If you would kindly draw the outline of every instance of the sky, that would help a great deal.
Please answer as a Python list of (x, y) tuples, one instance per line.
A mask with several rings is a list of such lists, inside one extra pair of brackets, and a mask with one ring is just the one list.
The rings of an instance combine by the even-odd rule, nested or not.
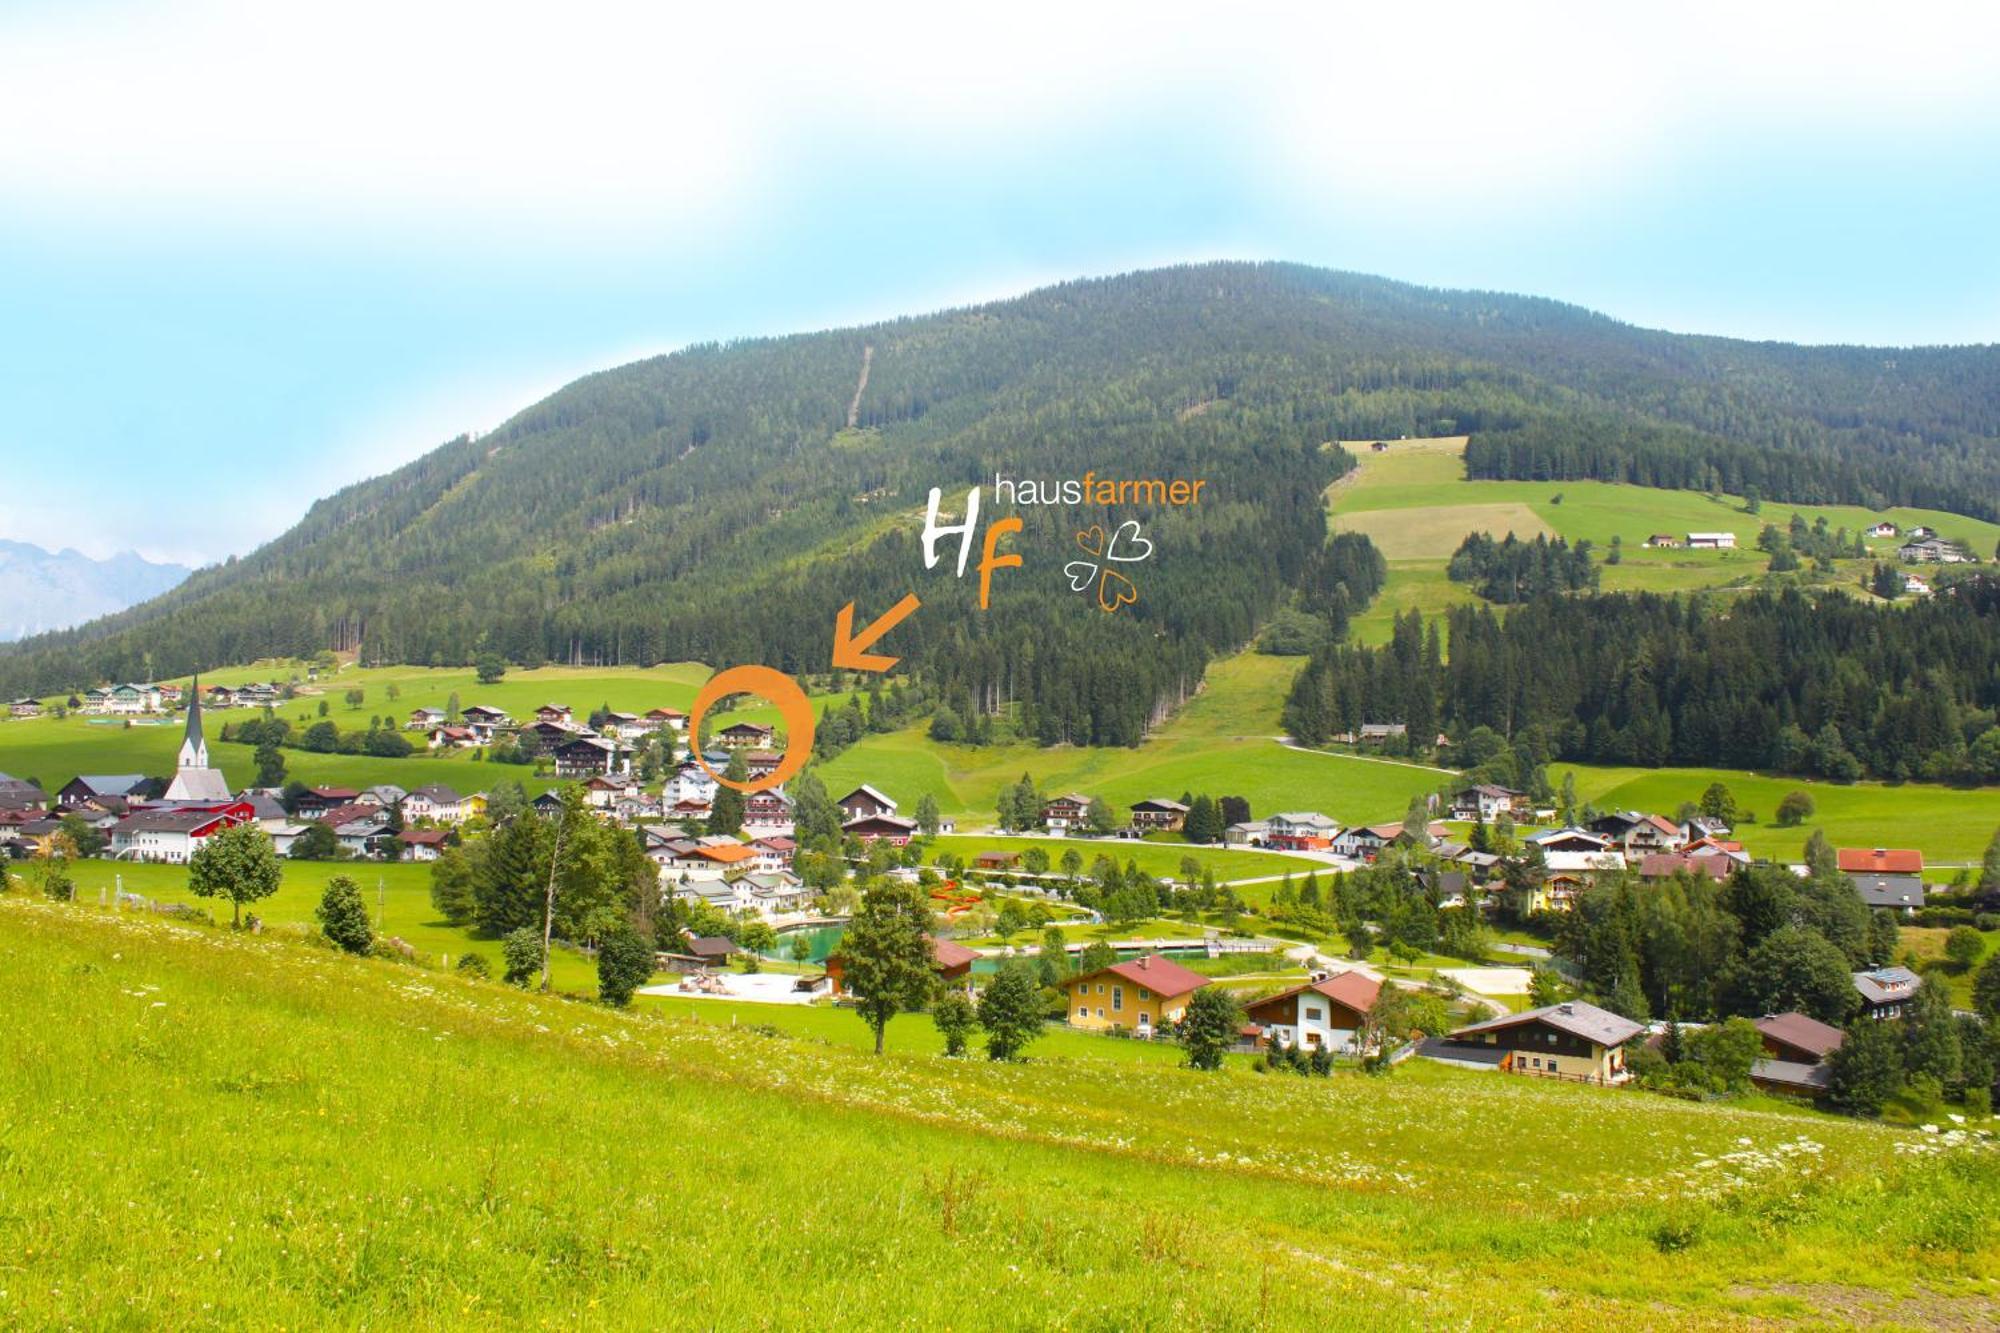
[(601, 3), (441, 5), (350, 0), (341, 6), (0, 0), (0, 537), (200, 564), (253, 550), (338, 487), (386, 471), (467, 430), (486, 430), (578, 375), (701, 341), (824, 328), (1010, 295), (1051, 281), (1207, 258), (1286, 259), (1413, 281), (1556, 296), (1650, 327), (1810, 342), (2000, 343), (2000, 12), (1971, 4), (1601, 6), (1465, 6), (1012, 4), (1003, 10), (929, 5), (684, 7)]

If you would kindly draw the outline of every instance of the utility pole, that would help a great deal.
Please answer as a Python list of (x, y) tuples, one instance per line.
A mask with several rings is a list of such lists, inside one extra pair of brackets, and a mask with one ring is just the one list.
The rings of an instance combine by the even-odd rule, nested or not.
[(551, 859), (551, 867), (546, 893), (543, 941), (543, 961), (541, 991), (545, 993), (550, 990), (550, 948), (552, 932), (553, 907), (560, 856), (569, 815), (567, 804), (558, 820), (556, 838)]

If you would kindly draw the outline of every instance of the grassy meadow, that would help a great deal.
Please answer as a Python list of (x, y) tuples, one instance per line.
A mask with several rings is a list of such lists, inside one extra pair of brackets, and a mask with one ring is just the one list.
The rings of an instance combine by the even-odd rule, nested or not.
[(621, 1013), (288, 943), (14, 896), (0, 897), (0, 987), (11, 999), (0, 1041), (0, 1324), (27, 1327), (1073, 1327), (1089, 1328), (1816, 1327), (1853, 1322), (1989, 1327), (2000, 1314), (2000, 1163), (1989, 1149), (1815, 1114), (1715, 1105), (1407, 1064), (1385, 1078), (1196, 1074), (1153, 1056), (1107, 1065), (1050, 1048), (1012, 1066), (899, 1049), (900, 1019), (881, 1059), (843, 1040), (668, 1011)]
[[(1615, 535), (1622, 539), (1622, 563), (1603, 567), (1603, 589), (1664, 592), (1749, 585), (1762, 577), (1769, 559), (1753, 545), (1765, 523), (1784, 529), (1795, 511), (1810, 525), (1823, 515), (1831, 528), (1859, 531), (1886, 517), (1903, 528), (1922, 523), (1966, 544), (1976, 555), (1989, 555), (2000, 540), (2000, 525), (1938, 511), (1898, 508), (1878, 513), (1854, 506), (1808, 506), (1768, 502), (1753, 516), (1740, 497), (1589, 481), (1471, 481), (1464, 476), (1464, 437), (1395, 441), (1378, 454), (1364, 442), (1345, 446), (1360, 460), (1357, 470), (1328, 491), (1334, 528), (1368, 533), (1390, 563), (1390, 578), (1383, 594), (1355, 623), (1355, 636), (1365, 643), (1386, 642), (1395, 614), (1414, 608), (1429, 614), (1474, 599), (1471, 589), (1445, 579), (1445, 563), (1470, 532), (1589, 539), (1603, 555)], [(1655, 532), (1684, 537), (1690, 530), (1735, 532), (1739, 548), (1719, 551), (1649, 550), (1642, 545)], [(1869, 562), (1837, 561), (1841, 581), (1855, 586)], [(1871, 553), (1893, 561), (1899, 539), (1867, 540)]]

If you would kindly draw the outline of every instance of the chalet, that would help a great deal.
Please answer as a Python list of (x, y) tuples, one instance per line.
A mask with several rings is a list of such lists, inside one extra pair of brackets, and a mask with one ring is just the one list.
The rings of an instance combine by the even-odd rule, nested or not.
[(773, 834), (756, 838), (750, 845), (756, 859), (757, 870), (762, 873), (771, 873), (790, 870), (796, 851), (796, 845), (790, 836)]
[(1002, 850), (986, 850), (978, 853), (974, 859), (974, 867), (979, 870), (990, 872), (1002, 872), (1011, 870), (1019, 864), (1020, 858), (1018, 853)]
[(1088, 820), (1089, 797), (1073, 792), (1051, 798), (1042, 809), (1043, 821), (1050, 831), (1065, 832), (1072, 828), (1082, 827)]
[(42, 709), (40, 701), (33, 698), (22, 698), (11, 701), (8, 706), (10, 717), (20, 719), (32, 718), (40, 716)]
[(355, 800), (360, 803), (374, 805), (385, 809), (398, 806), (408, 795), (407, 790), (396, 784), (386, 783), (369, 786), (361, 790)]
[(426, 707), (412, 710), (405, 729), (421, 731), (428, 731), (434, 728), (443, 726), (450, 721), (449, 716), (443, 709)]
[(848, 820), (842, 826), (843, 834), (855, 837), (865, 843), (880, 839), (896, 846), (904, 846), (917, 834), (918, 828), (916, 821), (891, 815), (874, 815)]
[(686, 939), (685, 948), (687, 955), (697, 960), (705, 966), (726, 967), (730, 958), (738, 951), (733, 940), (726, 936), (691, 936)]
[(1867, 536), (1878, 539), (1885, 539), (1897, 537), (1901, 533), (1898, 525), (1893, 522), (1884, 520), (1875, 524), (1867, 530)]
[(1326, 1049), (1338, 1054), (1357, 1054), (1362, 1051), (1369, 1021), (1383, 983), (1356, 971), (1346, 971), (1290, 989), (1248, 1006), (1246, 1019), (1259, 1028), (1267, 1042), (1308, 1049)]
[(1502, 1071), (1609, 1085), (1626, 1082), (1625, 1052), (1629, 1043), (1645, 1031), (1642, 1025), (1583, 1001), (1570, 1001), (1489, 1020), (1453, 1031), (1435, 1048), (1447, 1051), (1454, 1047), (1483, 1047), (1501, 1054), (1494, 1067)]
[(48, 798), (41, 788), (33, 782), (0, 773), (0, 811), (15, 810), (40, 811), (46, 808)]
[(595, 775), (613, 775), (628, 772), (630, 765), (630, 752), (613, 740), (592, 736), (578, 736), (563, 743), (553, 749), (556, 775), (561, 778), (580, 779)]
[(637, 740), (652, 730), (646, 726), (640, 715), (628, 712), (613, 711), (606, 714), (599, 729), (604, 733), (623, 740)]
[(1794, 1011), (1757, 1019), (1755, 1024), (1762, 1038), (1765, 1054), (1774, 1059), (1819, 1065), (1844, 1043), (1844, 1033), (1839, 1029)]
[(1679, 549), (1682, 544), (1680, 538), (1673, 534), (1663, 533), (1656, 533), (1648, 536), (1643, 544), (1646, 548), (1659, 549)]
[(1921, 539), (1905, 542), (1898, 550), (1899, 558), (1906, 563), (1971, 563), (1971, 558), (1961, 546), (1936, 536), (1929, 536)]
[(144, 810), (128, 816), (113, 827), (110, 845), (113, 856), (120, 859), (171, 864), (188, 864), (205, 839), (248, 819), (227, 808), (212, 810)]
[(597, 772), (583, 783), (584, 802), (588, 807), (599, 810), (611, 810), (625, 797), (637, 795), (638, 789), (636, 783), (627, 778), (614, 778)]
[(316, 818), (333, 809), (357, 802), (361, 795), (360, 791), (351, 788), (323, 786), (309, 789), (298, 797), (294, 806), (294, 814), (303, 818)]
[(538, 720), (521, 727), (515, 734), (516, 744), (524, 751), (532, 755), (551, 754), (557, 749), (575, 739), (588, 737), (593, 735), (572, 725)]
[(426, 733), (427, 748), (434, 750), (449, 748), (473, 748), (481, 743), (478, 733), (471, 727), (451, 725), (441, 725), (430, 728)]
[(1909, 529), (1907, 536), (1913, 540), (1925, 540), (1935, 538), (1939, 535), (1935, 529), (1926, 525), (1916, 525)]
[(760, 749), (743, 751), (746, 771), (751, 780), (761, 779), (770, 775), (781, 766), (784, 756), (779, 752)]
[(206, 705), (212, 709), (226, 709), (238, 706), (242, 700), (240, 691), (228, 686), (219, 684), (210, 686), (206, 692)]
[(108, 687), (94, 687), (86, 690), (82, 696), (81, 711), (87, 714), (102, 714), (109, 711), (110, 691)]
[(9, 841), (26, 850), (29, 856), (48, 857), (54, 854), (57, 835), (63, 832), (63, 823), (57, 818), (35, 818), (12, 825)]
[(1908, 594), (1918, 596), (1929, 596), (1933, 590), (1932, 585), (1924, 578), (1915, 574), (1906, 574), (1903, 580), (1903, 590)]
[(1339, 823), (1324, 815), (1309, 810), (1274, 814), (1266, 822), (1264, 845), (1283, 849), (1324, 851), (1330, 848), (1342, 831)]
[(1612, 849), (1612, 841), (1608, 838), (1573, 826), (1552, 830), (1546, 830), (1529, 836), (1525, 842), (1541, 849), (1544, 855), (1560, 852), (1604, 852)]
[(1698, 859), (1719, 858), (1728, 862), (1732, 867), (1750, 864), (1751, 856), (1739, 841), (1711, 836), (1704, 836), (1689, 842), (1681, 850), (1681, 855)]
[(663, 814), (665, 818), (676, 823), (685, 824), (705, 822), (711, 816), (713, 808), (712, 801), (706, 800), (682, 799), (665, 804)]
[(482, 705), (473, 705), (462, 710), (460, 716), (465, 727), (472, 731), (479, 744), (490, 744), (500, 729), (509, 725), (512, 721), (504, 710)]
[(1853, 974), (1853, 984), (1862, 1001), (1862, 1012), (1875, 1019), (1893, 1019), (1901, 1016), (1904, 1007), (1913, 997), (1922, 980), (1915, 973), (1901, 966), (1891, 966)]
[[(933, 970), (940, 981), (968, 985), (972, 967), (980, 956), (978, 951), (951, 941), (932, 936)], [(832, 992), (837, 995), (843, 991), (844, 958), (836, 951), (826, 959), (826, 969)]]
[(663, 796), (670, 806), (678, 803), (691, 802), (705, 807), (711, 804), (718, 788), (717, 780), (698, 764), (687, 763), (680, 766), (666, 784)]
[(535, 715), (536, 721), (561, 726), (570, 726), (574, 721), (572, 711), (568, 705), (553, 703), (547, 703), (536, 709)]
[(1358, 736), (1358, 742), (1364, 745), (1385, 743), (1393, 739), (1401, 739), (1407, 737), (1407, 725), (1403, 723), (1362, 723)]
[(650, 730), (656, 731), (664, 729), (679, 733), (686, 730), (688, 715), (677, 710), (661, 707), (655, 707), (642, 716), (642, 720)]
[(775, 733), (774, 728), (768, 725), (746, 722), (738, 722), (721, 729), (714, 737), (717, 743), (729, 750), (763, 748), (768, 748), (772, 745)]
[(1070, 978), (1061, 985), (1068, 1000), (1069, 1025), (1088, 1030), (1129, 1030), (1145, 1038), (1179, 1022), (1193, 993), (1210, 980), (1156, 953)]
[(183, 697), (184, 691), (180, 685), (172, 683), (163, 683), (157, 686), (162, 705), (170, 710), (179, 706)]
[(1684, 545), (1689, 549), (1734, 549), (1736, 545), (1736, 534), (1732, 532), (1689, 532), (1686, 536)]
[(564, 808), (563, 798), (552, 788), (539, 794), (530, 802), (530, 809), (539, 817), (547, 819), (557, 818), (563, 814)]
[(661, 818), (664, 809), (659, 798), (634, 789), (629, 789), (613, 801), (610, 811), (614, 818), (624, 823), (636, 823), (640, 821)]
[(1678, 851), (1688, 840), (1681, 826), (1661, 816), (1625, 811), (1603, 815), (1589, 824), (1588, 830), (1608, 840), (1611, 847), (1621, 852), (1626, 859), (1636, 861), (1651, 853)]
[(1533, 818), (1533, 804), (1527, 795), (1495, 784), (1475, 784), (1462, 790), (1452, 797), (1449, 807), (1451, 817), (1458, 820), (1496, 823), (1503, 814), (1513, 820), (1524, 822)]
[(1718, 882), (1728, 880), (1736, 865), (1726, 856), (1692, 856), (1674, 853), (1649, 853), (1641, 858), (1636, 869), (1641, 880), (1654, 884), (1680, 875), (1705, 876)]
[(445, 847), (455, 841), (457, 836), (453, 830), (444, 829), (406, 828), (396, 835), (396, 840), (403, 849), (403, 854), (412, 861), (433, 861), (437, 859)]
[(733, 839), (722, 838), (716, 841), (680, 839), (661, 844), (649, 850), (649, 855), (665, 868), (716, 877), (728, 878), (752, 870), (757, 854), (748, 846)]
[(1468, 894), (1474, 886), (1472, 874), (1467, 870), (1427, 867), (1415, 871), (1415, 878), (1424, 889), (1428, 898), (1440, 908), (1458, 907), (1466, 903)]
[(787, 872), (758, 870), (743, 876), (737, 881), (739, 888), (748, 895), (752, 909), (767, 917), (785, 916), (811, 908), (813, 895), (798, 878)]
[(836, 803), (846, 821), (850, 821), (879, 815), (894, 815), (898, 804), (885, 794), (869, 785), (863, 784), (838, 799)]
[(1544, 862), (1547, 873), (1535, 892), (1531, 910), (1565, 911), (1572, 907), (1576, 898), (1602, 880), (1614, 878), (1625, 870), (1626, 862), (1614, 851), (1544, 853)]
[(164, 788), (158, 781), (141, 774), (118, 775), (78, 775), (57, 792), (57, 806), (65, 811), (82, 806), (90, 801), (114, 798), (122, 802), (155, 799)]
[(1355, 860), (1372, 860), (1384, 848), (1390, 845), (1402, 830), (1401, 823), (1390, 825), (1364, 826), (1345, 829), (1336, 836), (1328, 848), (1336, 855)]
[(237, 797), (251, 807), (251, 818), (269, 834), (292, 825), (291, 817), (279, 800), (270, 794), (268, 789), (246, 790)]
[(391, 814), (382, 807), (370, 804), (354, 803), (327, 811), (317, 821), (330, 828), (343, 848), (355, 856), (370, 856), (377, 852), (379, 842), (390, 837)]
[(767, 834), (790, 835), (794, 828), (793, 801), (780, 789), (767, 789), (747, 795), (744, 802), (743, 828), (746, 833), (757, 835)]
[(1149, 798), (1135, 803), (1131, 807), (1131, 822), (1134, 829), (1149, 830), (1177, 830), (1181, 828), (1189, 808), (1179, 802), (1162, 798)]

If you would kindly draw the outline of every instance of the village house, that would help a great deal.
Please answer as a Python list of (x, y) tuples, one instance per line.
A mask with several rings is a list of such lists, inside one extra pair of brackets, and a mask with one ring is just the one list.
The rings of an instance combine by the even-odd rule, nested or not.
[(226, 709), (238, 706), (243, 702), (237, 689), (224, 685), (218, 684), (207, 687), (205, 703), (212, 709)]
[(1675, 534), (1662, 533), (1656, 533), (1648, 536), (1643, 543), (1645, 547), (1655, 549), (1680, 549), (1682, 542)]
[[(1480, 1064), (1506, 1072), (1610, 1085), (1629, 1079), (1624, 1057), (1628, 1044), (1646, 1030), (1639, 1024), (1579, 999), (1503, 1016), (1458, 1029), (1444, 1038), (1425, 1042), (1419, 1053), (1448, 1062)], [(1454, 1058), (1458, 1053), (1482, 1050), (1498, 1058)]]
[(1891, 966), (1852, 974), (1854, 986), (1862, 1001), (1862, 1013), (1879, 1021), (1901, 1017), (1905, 1005), (1912, 999), (1922, 980), (1907, 967)]
[(143, 810), (129, 815), (112, 828), (109, 846), (112, 855), (119, 859), (170, 864), (188, 864), (205, 839), (239, 823), (249, 822), (249, 807), (243, 805), (207, 810)]
[(870, 817), (896, 814), (897, 803), (881, 791), (864, 783), (835, 801), (845, 821), (852, 821)]
[(449, 716), (443, 709), (426, 707), (421, 707), (411, 711), (405, 728), (411, 730), (426, 731), (445, 725), (450, 721)]
[(1369, 1018), (1380, 993), (1382, 982), (1352, 970), (1291, 988), (1248, 1006), (1245, 1019), (1259, 1028), (1266, 1043), (1350, 1055), (1361, 1053)]
[(1898, 550), (1899, 558), (1906, 563), (1972, 563), (1972, 558), (1960, 545), (1932, 535), (1904, 543)]
[(719, 785), (714, 777), (698, 764), (690, 762), (681, 765), (665, 785), (663, 796), (669, 807), (689, 803), (702, 807), (704, 814), (713, 801)]
[(1404, 739), (1407, 735), (1407, 723), (1363, 723), (1359, 729), (1358, 743), (1364, 745), (1383, 744), (1393, 740)]
[(1893, 538), (1899, 535), (1900, 530), (1894, 522), (1885, 520), (1876, 523), (1867, 530), (1867, 535), (1872, 538), (1881, 539)]
[(621, 740), (638, 740), (651, 731), (639, 714), (612, 710), (605, 715), (599, 728), (601, 732)]
[(749, 844), (755, 856), (756, 870), (761, 873), (771, 873), (791, 870), (795, 855), (796, 844), (789, 835), (766, 835), (757, 838)]
[(1063, 833), (1072, 828), (1081, 828), (1087, 821), (1089, 798), (1082, 794), (1073, 792), (1051, 798), (1044, 806), (1042, 812), (1044, 825), (1052, 832)]
[(1737, 543), (1735, 532), (1689, 532), (1686, 536), (1684, 545), (1689, 549), (1734, 549)]
[(736, 722), (715, 733), (715, 742), (729, 750), (743, 749), (770, 748), (774, 737), (774, 728), (768, 725), (748, 722)]
[(1909, 915), (1925, 905), (1926, 892), (1923, 880), (1924, 860), (1920, 850), (1887, 848), (1855, 849), (1842, 848), (1836, 851), (1837, 867), (1852, 880), (1865, 904), (1871, 908), (1887, 908)]
[(18, 719), (26, 719), (41, 716), (42, 706), (39, 700), (32, 698), (22, 698), (11, 701), (9, 705), (9, 716)]
[[(934, 972), (940, 982), (964, 987), (969, 985), (972, 966), (980, 956), (977, 951), (955, 942), (931, 936)], [(827, 958), (825, 966), (832, 993), (837, 996), (844, 991), (844, 958), (836, 952)]]
[(360, 803), (375, 805), (386, 809), (399, 806), (409, 793), (401, 786), (391, 783), (374, 784), (362, 790), (355, 799)]
[(78, 775), (57, 792), (57, 806), (65, 812), (80, 807), (89, 802), (110, 798), (125, 802), (155, 799), (165, 789), (163, 784), (142, 774), (122, 774), (118, 775)]
[(1758, 1018), (1755, 1024), (1762, 1038), (1763, 1055), (1752, 1063), (1750, 1082), (1762, 1091), (1817, 1099), (1826, 1095), (1831, 1087), (1830, 1057), (1844, 1043), (1844, 1032), (1796, 1011)]
[(772, 788), (747, 795), (744, 805), (743, 827), (745, 834), (756, 835), (770, 834), (790, 835), (794, 828), (792, 800), (780, 789)]
[(1451, 817), (1462, 821), (1496, 823), (1503, 814), (1517, 822), (1526, 822), (1534, 817), (1533, 803), (1527, 795), (1495, 784), (1476, 784), (1463, 789), (1452, 797), (1449, 808)]
[(47, 796), (39, 786), (27, 780), (0, 773), (0, 810), (25, 810), (40, 811), (46, 808)]
[(343, 849), (358, 857), (373, 857), (381, 850), (379, 844), (390, 837), (391, 814), (379, 805), (357, 802), (326, 811), (317, 820), (332, 831)]
[(750, 780), (759, 780), (775, 772), (783, 763), (783, 755), (776, 751), (757, 749), (742, 751), (745, 761), (745, 768)]
[(599, 811), (613, 811), (620, 801), (637, 796), (639, 791), (636, 781), (628, 777), (611, 777), (598, 772), (583, 782), (583, 798), (586, 806)]
[(546, 703), (535, 710), (536, 721), (561, 726), (570, 726), (573, 722), (573, 715), (569, 705), (554, 703)]
[(1264, 846), (1293, 850), (1327, 851), (1343, 831), (1338, 823), (1325, 815), (1309, 810), (1274, 814), (1265, 822)]
[(556, 775), (561, 778), (582, 779), (595, 775), (621, 775), (630, 771), (630, 752), (615, 741), (595, 736), (579, 736), (555, 747), (553, 753)]
[(669, 708), (657, 707), (648, 711), (642, 718), (649, 730), (657, 731), (663, 728), (679, 733), (685, 732), (688, 714)]
[(1626, 860), (1635, 862), (1650, 854), (1677, 851), (1686, 844), (1687, 837), (1680, 825), (1663, 817), (1634, 811), (1608, 813), (1591, 822), (1588, 829), (1608, 840), (1610, 846), (1620, 852)]
[(1933, 587), (1927, 580), (1915, 573), (1904, 575), (1903, 582), (1903, 588), (1905, 593), (1916, 596), (1929, 596), (1933, 591)]
[(813, 895), (796, 876), (784, 871), (757, 870), (743, 876), (737, 883), (748, 893), (752, 909), (768, 919), (792, 915), (808, 910), (812, 905)]
[(843, 834), (855, 837), (864, 843), (882, 839), (895, 846), (904, 846), (918, 833), (917, 821), (892, 815), (873, 815), (849, 820), (842, 825)]
[(453, 830), (440, 828), (406, 828), (396, 835), (396, 840), (402, 845), (404, 857), (414, 862), (425, 862), (437, 860), (444, 848), (456, 840), (457, 835)]
[(1067, 996), (1069, 1025), (1086, 1030), (1130, 1030), (1137, 1036), (1150, 1038), (1161, 1029), (1179, 1023), (1193, 994), (1210, 980), (1156, 953), (1067, 979), (1061, 986)]
[(490, 745), (501, 729), (511, 724), (511, 718), (504, 710), (482, 705), (472, 705), (461, 710), (460, 718), (464, 726), (471, 731), (480, 745)]
[(426, 734), (427, 748), (434, 750), (448, 748), (473, 748), (481, 744), (478, 733), (472, 727), (451, 725), (439, 725), (429, 729)]
[(1727, 880), (1735, 868), (1734, 863), (1726, 856), (1694, 856), (1672, 853), (1649, 853), (1641, 858), (1636, 869), (1641, 881), (1655, 883), (1669, 879), (1677, 875), (1704, 876), (1719, 882)]
[(1135, 803), (1131, 807), (1131, 823), (1133, 828), (1144, 831), (1157, 830), (1175, 831), (1181, 829), (1189, 808), (1177, 801), (1163, 798), (1149, 798)]
[(105, 694), (101, 712), (113, 715), (137, 715), (162, 712), (163, 701), (159, 686), (150, 684), (123, 683), (111, 686)]
[(1020, 858), (1018, 853), (1002, 850), (988, 850), (977, 853), (974, 859), (974, 868), (980, 871), (992, 873), (1011, 871), (1019, 864)]
[(1612, 851), (1559, 851), (1544, 853), (1547, 874), (1532, 896), (1531, 911), (1568, 911), (1573, 905), (1576, 898), (1602, 880), (1615, 877), (1624, 871), (1626, 864), (1623, 857)]
[(1261, 820), (1250, 820), (1229, 825), (1224, 832), (1224, 844), (1228, 846), (1261, 847), (1269, 833), (1269, 822)]

